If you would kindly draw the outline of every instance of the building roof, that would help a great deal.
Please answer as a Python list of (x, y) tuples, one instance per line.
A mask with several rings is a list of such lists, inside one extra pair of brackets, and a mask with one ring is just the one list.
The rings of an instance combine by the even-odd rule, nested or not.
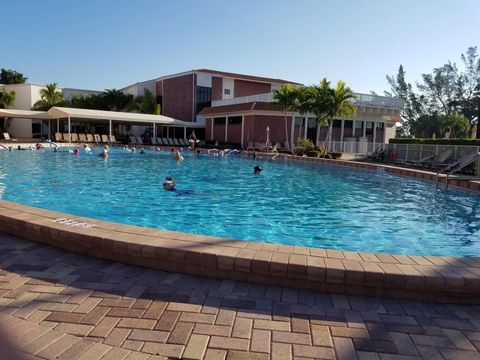
[(202, 109), (199, 115), (208, 116), (208, 115), (225, 114), (234, 112), (251, 111), (281, 111), (281, 110), (278, 104), (263, 102), (254, 101), (254, 102), (241, 103), (221, 106), (209, 107)]
[(214, 75), (218, 75), (228, 77), (244, 80), (248, 80), (260, 82), (264, 82), (284, 84), (288, 83), (290, 84), (303, 85), (303, 84), (286, 80), (273, 78), (263, 77), (251, 75), (235, 73), (221, 71), (209, 69), (195, 69), (192, 71), (198, 72), (209, 73)]

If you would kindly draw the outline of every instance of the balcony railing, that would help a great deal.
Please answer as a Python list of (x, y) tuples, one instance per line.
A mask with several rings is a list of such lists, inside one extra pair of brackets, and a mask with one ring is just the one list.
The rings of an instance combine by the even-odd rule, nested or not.
[[(401, 99), (382, 96), (365, 94), (355, 93), (357, 98), (351, 101), (351, 102), (357, 106), (392, 109), (397, 110), (403, 109), (404, 103)], [(212, 100), (212, 107), (255, 102), (273, 102), (273, 93), (266, 93), (262, 94), (219, 100)]]

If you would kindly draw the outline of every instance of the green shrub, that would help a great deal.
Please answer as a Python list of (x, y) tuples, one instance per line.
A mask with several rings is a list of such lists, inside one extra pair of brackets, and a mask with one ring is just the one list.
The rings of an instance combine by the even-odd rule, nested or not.
[(317, 158), (321, 156), (321, 152), (316, 150), (308, 150), (310, 151), (306, 152), (307, 156), (311, 157), (315, 157)]
[(454, 138), (448, 139), (433, 139), (411, 138), (394, 138), (389, 141), (390, 144), (422, 144), (445, 145), (463, 145), (480, 146), (480, 139), (458, 139)]

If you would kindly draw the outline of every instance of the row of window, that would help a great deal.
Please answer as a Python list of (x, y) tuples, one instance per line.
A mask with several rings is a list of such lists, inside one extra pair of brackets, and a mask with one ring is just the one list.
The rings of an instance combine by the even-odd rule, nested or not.
[[(381, 122), (368, 122), (367, 120), (366, 125), (367, 132), (369, 130), (373, 130), (374, 123), (375, 123), (378, 130), (384, 130), (384, 123)], [(308, 118), (308, 123), (307, 128), (316, 128), (317, 124), (316, 123), (316, 118)], [(355, 120), (355, 129), (363, 129), (365, 121)], [(341, 128), (342, 120), (337, 119), (333, 121), (332, 128)], [(353, 128), (353, 120), (344, 120), (344, 128)], [(295, 117), (295, 126), (304, 126), (304, 124), (301, 117)]]
[(225, 118), (227, 117), (222, 117), (214, 118), (214, 125), (224, 125), (226, 124), (226, 120), (228, 119), (228, 123), (229, 125), (236, 124), (241, 124), (242, 120), (242, 116), (232, 116), (232, 117)]

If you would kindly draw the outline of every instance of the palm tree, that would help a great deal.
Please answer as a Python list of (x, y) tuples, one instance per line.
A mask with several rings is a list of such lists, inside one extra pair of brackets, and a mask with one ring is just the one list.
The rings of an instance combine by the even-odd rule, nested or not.
[(41, 99), (35, 103), (32, 109), (35, 110), (48, 111), (51, 107), (61, 105), (64, 103), (64, 97), (62, 93), (57, 89), (57, 83), (46, 84), (46, 87), (40, 90), (40, 95)]
[[(156, 114), (159, 115), (160, 111), (159, 104), (156, 103), (156, 97), (154, 93), (149, 90), (145, 88), (144, 91), (144, 95), (139, 96), (135, 97), (134, 101), (128, 105), (127, 110), (131, 112), (136, 112), (148, 114)], [(157, 113), (158, 110), (158, 114)]]
[(304, 87), (300, 87), (295, 89), (296, 93), (295, 100), (295, 109), (299, 112), (301, 120), (299, 130), (299, 136), (297, 137), (301, 138), (302, 131), (303, 117), (303, 116), (311, 110), (311, 104), (309, 100), (309, 95), (308, 88)]
[(290, 143), (288, 136), (288, 126), (287, 113), (295, 111), (296, 109), (295, 105), (296, 101), (296, 92), (294, 88), (289, 84), (283, 84), (279, 90), (275, 90), (273, 96), (273, 102), (279, 105), (284, 115), (285, 123), (285, 135), (287, 148), (291, 148)]
[(330, 86), (330, 82), (325, 78), (320, 81), (319, 85), (314, 85), (307, 88), (308, 108), (311, 113), (315, 114), (317, 121), (317, 129), (316, 133), (315, 144), (318, 145), (319, 137), (320, 133), (321, 125), (328, 125), (328, 118), (329, 110), (332, 106), (333, 100), (332, 88)]
[(13, 103), (15, 101), (15, 97), (16, 97), (15, 91), (11, 91), (3, 90), (1, 91), (0, 92), (0, 108), (6, 109), (10, 107)]
[(331, 89), (331, 101), (327, 111), (329, 126), (327, 137), (328, 142), (330, 143), (332, 136), (333, 120), (335, 117), (346, 118), (354, 114), (355, 112), (355, 108), (351, 101), (351, 100), (356, 99), (356, 97), (351, 89), (346, 85), (344, 81), (340, 80), (336, 85), (335, 89)]
[(133, 99), (133, 95), (125, 95), (122, 91), (115, 89), (106, 89), (104, 93), (101, 95), (102, 101), (102, 107), (107, 110), (112, 111), (120, 111), (126, 107), (131, 103)]

